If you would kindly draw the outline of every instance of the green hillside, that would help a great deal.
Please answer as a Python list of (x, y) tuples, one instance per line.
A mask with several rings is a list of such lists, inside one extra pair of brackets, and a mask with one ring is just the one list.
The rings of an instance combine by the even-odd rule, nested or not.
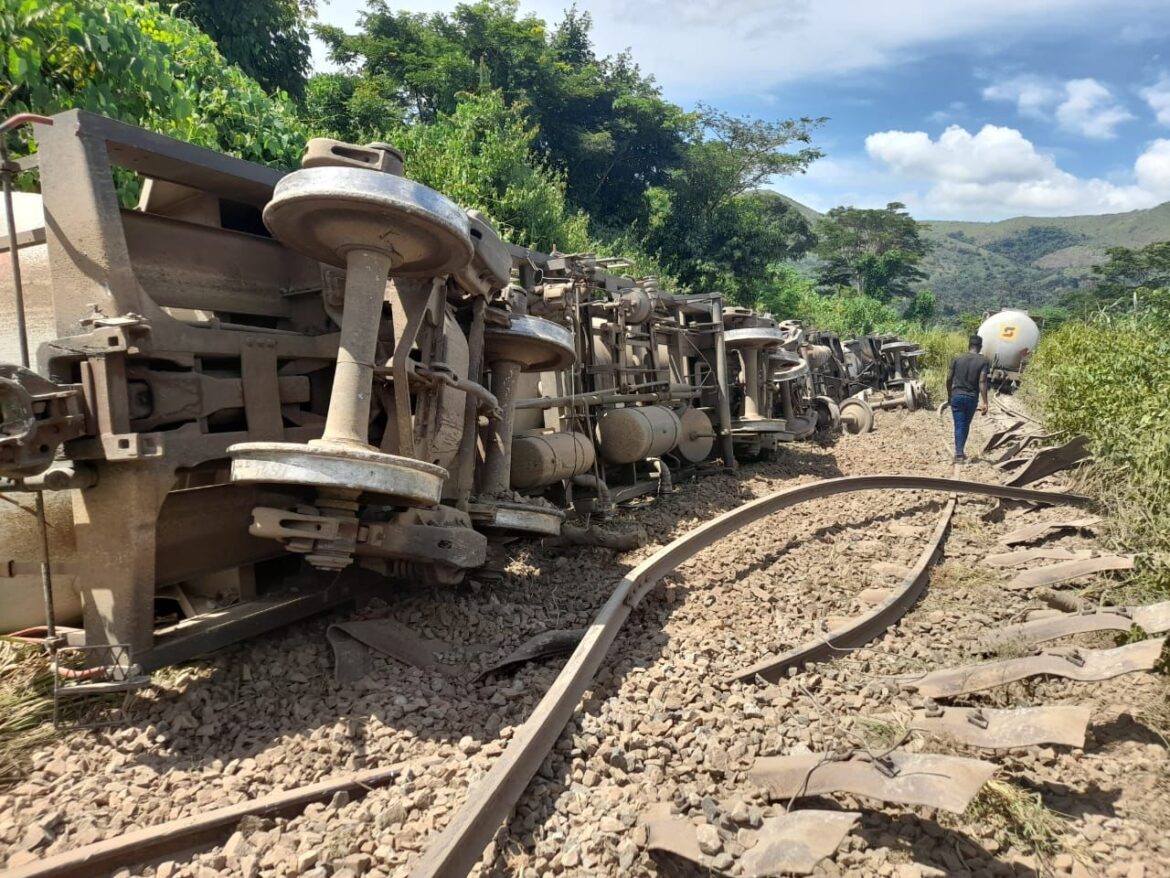
[[(1090, 282), (1091, 266), (1103, 260), (1106, 249), (1114, 246), (1139, 247), (1159, 241), (1170, 240), (1170, 202), (1148, 209), (1116, 214), (1049, 218), (1021, 217), (994, 222), (925, 221), (929, 228), (925, 236), (935, 245), (922, 264), (929, 277), (920, 285), (935, 292), (941, 317), (1009, 306), (1031, 308), (1058, 304), (1065, 295)], [(810, 222), (822, 216), (812, 209), (788, 199)]]

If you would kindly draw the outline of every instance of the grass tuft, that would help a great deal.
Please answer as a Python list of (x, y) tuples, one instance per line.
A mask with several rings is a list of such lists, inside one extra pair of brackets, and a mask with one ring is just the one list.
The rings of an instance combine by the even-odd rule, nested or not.
[(964, 817), (967, 823), (990, 827), (1001, 844), (1013, 846), (1030, 854), (1046, 856), (1059, 852), (1063, 846), (1065, 823), (1061, 816), (1045, 806), (1039, 794), (1026, 791), (1006, 781), (990, 780), (968, 807)]
[(53, 739), (55, 732), (53, 725), (53, 681), (49, 658), (40, 647), (0, 638), (0, 789), (14, 784), (26, 774), (29, 757), (33, 750)]

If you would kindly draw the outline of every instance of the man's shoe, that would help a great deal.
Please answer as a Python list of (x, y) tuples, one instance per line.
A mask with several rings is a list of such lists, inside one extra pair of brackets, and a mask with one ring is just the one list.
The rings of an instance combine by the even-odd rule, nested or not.
[(967, 462), (967, 457), (964, 455), (954, 455), (954, 463), (958, 464), (962, 464)]

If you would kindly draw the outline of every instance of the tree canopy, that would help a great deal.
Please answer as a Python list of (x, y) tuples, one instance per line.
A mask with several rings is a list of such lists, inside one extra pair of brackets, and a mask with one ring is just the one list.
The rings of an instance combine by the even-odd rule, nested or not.
[(1106, 304), (1118, 299), (1129, 299), (1135, 294), (1170, 290), (1170, 242), (1155, 242), (1139, 249), (1116, 247), (1107, 249), (1105, 262), (1094, 266), (1092, 270), (1097, 279), (1097, 284), (1092, 294), (1097, 301)]
[[(374, 0), (360, 19), (360, 32), (350, 35), (335, 27), (318, 26), (314, 29), (347, 73), (333, 78), (328, 90), (334, 119), (353, 118), (352, 134), (367, 134), (370, 122), (382, 117), (426, 124), (453, 112), (461, 94), (498, 88), (505, 102), (522, 106), (536, 133), (532, 145), (567, 181), (569, 199), (604, 225), (617, 228), (644, 217), (643, 190), (665, 180), (666, 171), (677, 163), (695, 118), (663, 99), (652, 78), (643, 76), (628, 54), (598, 59), (590, 40), (590, 16), (571, 7), (554, 29), (533, 15), (518, 16), (518, 0), (491, 0), (457, 5), (451, 14), (392, 11), (385, 0)], [(311, 83), (310, 112), (320, 112), (320, 94)]]
[(187, 0), (181, 0), (173, 7), (175, 14), (190, 21), (211, 38), (228, 61), (238, 65), (244, 73), (254, 79), (270, 94), (282, 90), (297, 99), (302, 99), (311, 59), (307, 21), (315, 16), (316, 9), (313, 0)]
[(929, 244), (921, 235), (922, 226), (906, 212), (904, 203), (891, 202), (882, 210), (836, 207), (816, 226), (818, 241), (815, 252), (823, 262), (818, 271), (818, 282), (829, 291), (846, 285), (861, 294), (886, 302), (893, 298), (911, 296), (911, 283), (924, 279), (925, 275), (919, 266)]
[[(265, 164), (286, 168), (295, 167), (308, 135), (289, 100), (270, 96), (237, 66), (227, 63), (212, 40), (191, 23), (167, 14), (155, 3), (124, 0), (3, 0), (0, 4), (0, 37), (8, 48), (4, 76), (0, 81), (0, 110), (4, 115), (24, 111), (49, 114), (78, 107)], [(26, 149), (16, 138), (28, 136), (22, 131), (10, 140), (18, 154)]]

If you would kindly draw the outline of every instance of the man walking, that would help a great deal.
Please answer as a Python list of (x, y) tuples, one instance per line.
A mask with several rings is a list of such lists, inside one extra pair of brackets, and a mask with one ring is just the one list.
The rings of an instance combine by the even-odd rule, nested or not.
[(954, 422), (955, 462), (966, 462), (965, 448), (970, 428), (978, 403), (981, 397), (981, 413), (986, 416), (988, 412), (988, 393), (990, 362), (981, 354), (982, 340), (979, 335), (970, 335), (968, 352), (953, 359), (950, 365), (946, 381), (946, 388)]

